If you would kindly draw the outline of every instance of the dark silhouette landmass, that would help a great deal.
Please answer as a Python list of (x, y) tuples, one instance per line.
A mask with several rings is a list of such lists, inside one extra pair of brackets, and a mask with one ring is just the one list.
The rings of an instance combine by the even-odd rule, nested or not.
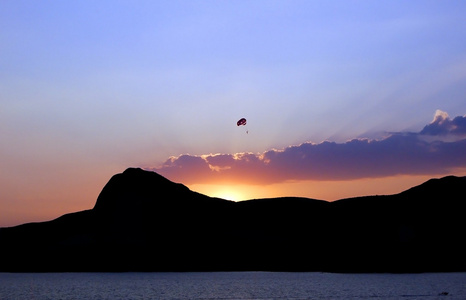
[(359, 197), (330, 202), (305, 198), (290, 197), (233, 202), (196, 193), (181, 184), (174, 183), (156, 173), (130, 168), (120, 174), (114, 175), (101, 192), (93, 209), (67, 214), (49, 222), (31, 223), (0, 229), (0, 272), (118, 271), (242, 271), (247, 270), (286, 271), (371, 272), (415, 272), (466, 271), (466, 258), (465, 231), (466, 177), (451, 176), (431, 180), (396, 195)]

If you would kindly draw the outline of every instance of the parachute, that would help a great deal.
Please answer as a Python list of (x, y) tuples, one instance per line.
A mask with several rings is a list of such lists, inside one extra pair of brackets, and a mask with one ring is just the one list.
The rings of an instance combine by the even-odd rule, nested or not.
[(241, 119), (237, 121), (237, 126), (242, 126), (246, 125), (247, 122), (245, 118), (241, 118)]
[[(246, 125), (247, 122), (245, 118), (241, 118), (241, 119), (237, 121), (237, 126), (242, 126)], [(248, 134), (248, 130), (246, 130), (247, 135)]]

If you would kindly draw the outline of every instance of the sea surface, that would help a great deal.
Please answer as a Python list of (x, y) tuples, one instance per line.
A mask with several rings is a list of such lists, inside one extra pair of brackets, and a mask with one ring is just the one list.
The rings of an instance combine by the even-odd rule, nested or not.
[(325, 273), (247, 272), (190, 272), (186, 273), (0, 273), (0, 299), (150, 299), (410, 299), (466, 299), (466, 273), (431, 273), (409, 274), (347, 274)]

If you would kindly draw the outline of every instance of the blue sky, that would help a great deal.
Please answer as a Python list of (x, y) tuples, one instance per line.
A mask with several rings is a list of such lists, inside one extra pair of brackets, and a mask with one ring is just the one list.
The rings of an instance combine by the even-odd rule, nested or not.
[[(466, 2), (457, 1), (19, 1), (0, 1), (0, 132), (2, 143), (0, 151), (0, 200), (9, 219), (15, 214), (25, 214), (24, 220), (39, 218), (26, 207), (60, 206), (59, 212), (91, 207), (98, 193), (110, 176), (131, 166), (158, 168), (170, 157), (185, 154), (193, 156), (250, 152), (259, 155), (273, 149), (285, 149), (290, 146), (327, 141), (341, 143), (357, 138), (381, 139), (394, 132), (419, 132), (432, 121), (437, 109), (447, 113), (451, 119), (466, 115), (466, 22), (464, 16)], [(248, 119), (247, 131), (234, 125), (241, 116)], [(313, 197), (311, 189), (303, 194)]]

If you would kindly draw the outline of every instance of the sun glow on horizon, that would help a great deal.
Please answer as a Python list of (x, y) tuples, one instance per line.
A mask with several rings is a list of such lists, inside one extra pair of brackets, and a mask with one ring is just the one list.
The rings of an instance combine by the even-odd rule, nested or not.
[(240, 192), (234, 190), (233, 188), (229, 189), (225, 188), (226, 189), (220, 189), (217, 191), (211, 194), (212, 197), (216, 197), (227, 200), (236, 201), (234, 202), (245, 200), (243, 196)]
[(248, 200), (248, 197), (244, 193), (244, 192), (240, 187), (236, 186), (221, 185), (209, 184), (197, 184), (193, 185), (189, 185), (189, 188), (194, 191), (207, 195), (211, 197), (215, 197), (223, 199), (237, 202), (239, 201)]

